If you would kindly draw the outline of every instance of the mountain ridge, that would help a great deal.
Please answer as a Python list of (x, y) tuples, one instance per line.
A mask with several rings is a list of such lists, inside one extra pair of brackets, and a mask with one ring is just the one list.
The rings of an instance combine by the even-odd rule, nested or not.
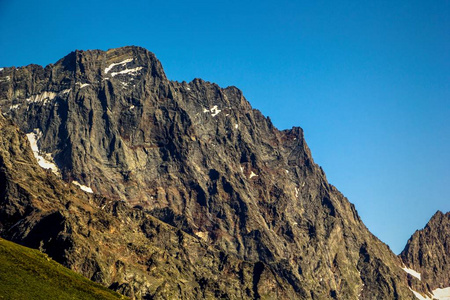
[(439, 288), (445, 288), (450, 287), (450, 270), (448, 258), (450, 251), (450, 212), (444, 213), (438, 210), (430, 219), (423, 229), (417, 230), (408, 241), (404, 249), (399, 256), (400, 256), (404, 263), (421, 274), (421, 278), (426, 281), (429, 286), (432, 290)]
[[(352, 204), (333, 186), (329, 184), (322, 169), (315, 164), (300, 127), (280, 131), (257, 110), (253, 109), (240, 90), (234, 87), (221, 88), (215, 84), (196, 79), (189, 83), (169, 81), (155, 55), (142, 48), (127, 47), (104, 51), (75, 51), (57, 62), (44, 68), (33, 66), (17, 69), (4, 69), (0, 74), (0, 109), (25, 132), (36, 132), (38, 152), (53, 160), (65, 181), (76, 182), (129, 209), (140, 210), (230, 257), (237, 262), (248, 262), (253, 268), (253, 285), (244, 280), (240, 284), (249, 286), (248, 298), (276, 295), (280, 298), (319, 299), (329, 298), (396, 299), (414, 299), (399, 259), (365, 227)], [(128, 282), (130, 296), (139, 298), (158, 293), (135, 282)], [(414, 290), (427, 291), (423, 283), (415, 281)], [(97, 263), (104, 277), (108, 277), (109, 272), (102, 263)], [(261, 279), (271, 283), (265, 287), (259, 284)], [(202, 286), (200, 278), (196, 278), (197, 286)], [(211, 254), (213, 261), (221, 258)], [(192, 292), (197, 298), (200, 292)]]

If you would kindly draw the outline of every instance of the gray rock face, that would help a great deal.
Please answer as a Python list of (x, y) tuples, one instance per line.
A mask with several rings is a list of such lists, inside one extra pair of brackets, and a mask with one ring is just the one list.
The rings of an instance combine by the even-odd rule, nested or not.
[(450, 212), (444, 213), (438, 211), (430, 220), (424, 228), (415, 232), (408, 241), (406, 246), (400, 255), (406, 266), (420, 273), (422, 280), (426, 281), (431, 289), (444, 288), (450, 287)]
[[(236, 87), (221, 88), (215, 84), (196, 79), (189, 83), (169, 81), (155, 55), (139, 47), (126, 47), (107, 51), (76, 51), (46, 68), (33, 65), (21, 68), (6, 68), (0, 72), (0, 110), (26, 133), (38, 132), (37, 147), (53, 159), (65, 181), (76, 180), (104, 197), (151, 215), (181, 231), (187, 236), (217, 250), (212, 256), (219, 262), (225, 257), (248, 263), (253, 275), (235, 280), (249, 289), (247, 294), (232, 294), (239, 298), (358, 299), (413, 299), (399, 260), (386, 246), (370, 233), (361, 221), (355, 209), (341, 193), (328, 183), (322, 169), (314, 163), (300, 128), (280, 131), (258, 111), (253, 109)], [(182, 284), (179, 288), (181, 297), (201, 297), (201, 287), (187, 295)], [(142, 286), (130, 279), (131, 289), (138, 291)], [(248, 272), (235, 270), (228, 275), (233, 283), (235, 274)], [(112, 284), (108, 274), (100, 282)], [(185, 257), (180, 256), (170, 263), (181, 263)], [(164, 278), (160, 284), (170, 286), (170, 280)], [(206, 282), (215, 285), (214, 278), (212, 274)], [(103, 268), (102, 274), (117, 272)], [(241, 286), (232, 284), (236, 291)]]
[(11, 122), (0, 117), (0, 236), (44, 252), (56, 260), (89, 278), (134, 299), (185, 299), (208, 298), (249, 299), (267, 295), (272, 298), (291, 299), (296, 297), (296, 293), (286, 280), (270, 271), (269, 267), (260, 262), (246, 262), (212, 247), (198, 239), (156, 219), (140, 208), (129, 208), (124, 202), (111, 200), (84, 192), (74, 185), (65, 183), (50, 172), (38, 166), (24, 134)]

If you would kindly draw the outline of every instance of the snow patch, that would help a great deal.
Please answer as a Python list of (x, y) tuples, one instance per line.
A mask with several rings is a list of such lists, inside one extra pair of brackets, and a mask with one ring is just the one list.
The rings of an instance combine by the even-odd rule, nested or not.
[(217, 105), (215, 105), (210, 109), (206, 109), (206, 108), (202, 111), (205, 113), (206, 113), (210, 112), (212, 116), (213, 117), (217, 116), (221, 111), (222, 110), (219, 110)]
[(249, 176), (250, 179), (254, 177), (257, 177), (259, 175), (255, 174), (252, 170), (251, 173)]
[(191, 91), (191, 89), (189, 87), (185, 88), (189, 91)]
[(222, 111), (218, 109), (217, 105), (213, 106), (210, 111), (211, 111), (211, 115), (214, 117)]
[(244, 169), (241, 165), (240, 167), (240, 171), (243, 172), (244, 170)]
[(80, 90), (81, 89), (85, 87), (91, 85), (87, 83), (82, 83), (84, 84), (77, 82), (76, 84), (80, 86)]
[(9, 108), (10, 110), (14, 110), (19, 108), (20, 106), (20, 104), (14, 104), (16, 105), (11, 105)]
[(132, 110), (136, 107), (133, 105), (132, 106), (131, 105), (129, 109)]
[(418, 272), (414, 270), (410, 269), (406, 267), (403, 267), (402, 269), (409, 274), (415, 277), (420, 280), (421, 280), (421, 274)]
[(419, 293), (415, 291), (410, 288), (409, 288), (413, 293), (416, 298), (420, 300), (432, 300), (431, 298), (427, 297), (425, 297)]
[(432, 298), (430, 298), (426, 296), (424, 296), (418, 292), (413, 290), (410, 288), (409, 288), (413, 293), (417, 299), (422, 300), (446, 300), (450, 300), (450, 287), (446, 287), (448, 288), (439, 288), (432, 291)]
[(144, 68), (142, 67), (137, 67), (133, 69), (127, 69), (117, 72), (112, 72), (111, 75), (113, 77), (117, 76), (115, 75), (123, 74), (132, 73), (136, 73), (142, 69)]
[(5, 68), (0, 68), (0, 71), (3, 71), (4, 69)]
[(439, 300), (450, 300), (450, 287), (446, 287), (448, 288), (442, 288), (444, 289), (439, 288), (432, 291), (433, 293), (433, 298), (435, 298)]
[(63, 95), (70, 93), (71, 89), (66, 89), (62, 91), (61, 90), (60, 94)]
[(285, 169), (286, 174), (289, 174), (289, 170)]
[(195, 234), (196, 235), (202, 239), (203, 240), (207, 241), (208, 239), (208, 232), (204, 232), (199, 231), (195, 232)]
[(295, 197), (298, 198), (299, 194), (299, 188), (295, 187)]
[(238, 123), (237, 125), (236, 123), (234, 127), (236, 128), (234, 129), (236, 129), (240, 128), (239, 127)]
[(57, 95), (57, 93), (45, 91), (46, 92), (44, 92), (40, 94), (34, 95), (26, 99), (26, 101), (32, 103), (41, 102), (45, 102), (45, 100), (53, 100)]
[(114, 63), (110, 64), (106, 69), (105, 67), (105, 74), (109, 72), (112, 68), (119, 65), (123, 65), (133, 61), (133, 59), (131, 58), (129, 59), (127, 59), (118, 63)]
[(91, 188), (81, 184), (77, 181), (72, 181), (72, 184), (77, 185), (82, 190), (89, 193), (93, 193), (93, 190)]
[(59, 170), (55, 163), (52, 161), (52, 157), (50, 153), (42, 153), (43, 155), (42, 156), (37, 143), (42, 136), (42, 133), (37, 127), (33, 132), (26, 134), (31, 146), (31, 148), (36, 159), (38, 163), (42, 168), (47, 169), (51, 169), (51, 171), (55, 174), (59, 176), (60, 174)]

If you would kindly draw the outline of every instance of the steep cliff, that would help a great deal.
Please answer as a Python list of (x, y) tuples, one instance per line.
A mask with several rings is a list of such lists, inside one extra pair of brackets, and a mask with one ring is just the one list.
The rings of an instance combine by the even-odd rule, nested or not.
[[(214, 84), (197, 79), (189, 83), (168, 81), (160, 63), (151, 52), (137, 47), (125, 47), (106, 51), (76, 51), (57, 62), (44, 68), (35, 65), (19, 68), (6, 68), (0, 72), (0, 108), (28, 137), (41, 166), (53, 168), (55, 175), (44, 173), (56, 183), (58, 176), (104, 197), (105, 208), (96, 200), (83, 201), (99, 204), (90, 206), (97, 222), (109, 224), (87, 232), (109, 242), (84, 240), (76, 245), (71, 241), (42, 249), (72, 268), (99, 282), (116, 287), (121, 281), (113, 278), (121, 264), (109, 258), (113, 253), (129, 266), (142, 265), (143, 260), (166, 262), (167, 271), (163, 268), (133, 269), (126, 278), (132, 296), (166, 295), (164, 287), (178, 286), (173, 291), (177, 297), (202, 297), (206, 290), (208, 297), (328, 299), (413, 299), (401, 261), (386, 246), (370, 233), (361, 221), (354, 207), (337, 189), (329, 184), (321, 168), (314, 163), (300, 128), (280, 131), (258, 111), (253, 109), (236, 87), (221, 88)], [(23, 243), (31, 225), (21, 220), (34, 208), (31, 196), (23, 196), (17, 187), (17, 193), (2, 199), (7, 204), (1, 213), (9, 215), (2, 224), (3, 235)], [(72, 193), (80, 194), (73, 185), (51, 183), (55, 187), (45, 192), (64, 195)], [(66, 224), (67, 220), (79, 218), (76, 213), (54, 213), (47, 224)], [(71, 224), (55, 228), (55, 234), (65, 236), (81, 223), (75, 220)], [(154, 249), (162, 258), (155, 259), (150, 253), (154, 247), (174, 250), (178, 255), (168, 257)], [(83, 245), (97, 250), (94, 256), (80, 257), (77, 249)], [(181, 284), (173, 278), (185, 273), (197, 285)], [(91, 274), (82, 267), (86, 264), (96, 265), (100, 275)], [(63, 258), (51, 253), (52, 249), (65, 249)], [(140, 241), (140, 249), (125, 247), (132, 241)], [(25, 181), (29, 189), (37, 182), (34, 176)], [(57, 211), (73, 208), (63, 201)], [(37, 248), (42, 243), (38, 236), (33, 238)], [(10, 186), (2, 188), (8, 196), (11, 190)], [(148, 219), (151, 225), (148, 230), (143, 219)], [(149, 283), (148, 276), (161, 279)], [(27, 151), (28, 159), (33, 159), (31, 149)], [(86, 216), (85, 222), (88, 229), (91, 222)], [(98, 199), (83, 194), (84, 199)], [(19, 220), (23, 226), (13, 226)], [(154, 228), (164, 228), (164, 234)], [(228, 264), (224, 273), (222, 263)], [(223, 289), (227, 295), (217, 294)], [(197, 263), (205, 268), (196, 269)]]
[[(415, 232), (408, 241), (406, 246), (400, 255), (407, 268), (415, 271), (420, 275), (420, 279), (427, 283), (431, 290), (450, 288), (450, 212), (444, 213), (437, 211), (423, 229)], [(448, 296), (450, 297), (450, 292)]]
[[(24, 134), (14, 125), (0, 116), (0, 212), (0, 235), (8, 239), (41, 250), (57, 261), (93, 280), (133, 298), (139, 299), (196, 298), (227, 298), (234, 299), (255, 298), (266, 294), (272, 298), (293, 298), (297, 294), (284, 278), (279, 277), (263, 264), (243, 261), (234, 256), (210, 247), (199, 239), (154, 218), (140, 208), (130, 208), (122, 201), (110, 200), (83, 192), (76, 185), (64, 183), (49, 171), (38, 166)], [(277, 286), (271, 289), (275, 281)]]

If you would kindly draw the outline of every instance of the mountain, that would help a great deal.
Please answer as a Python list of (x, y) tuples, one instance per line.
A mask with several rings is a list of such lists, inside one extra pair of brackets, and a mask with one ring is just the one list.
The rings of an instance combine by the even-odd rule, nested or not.
[(36, 250), (30, 249), (13, 243), (0, 238), (0, 299), (7, 299), (90, 299), (94, 300), (101, 299), (124, 299), (126, 298), (100, 285), (93, 283), (82, 276), (68, 269), (63, 267), (50, 259), (44, 254)]
[[(268, 273), (261, 263), (247, 262), (210, 247), (197, 238), (190, 235), (151, 216), (140, 208), (130, 208), (122, 201), (112, 200), (86, 193), (73, 184), (65, 183), (51, 172), (42, 168), (35, 158), (26, 135), (11, 122), (0, 116), (0, 233), (2, 237), (42, 251), (57, 261), (88, 278), (134, 299), (174, 299), (213, 298), (218, 297), (235, 299), (254, 298), (268, 285), (278, 281), (275, 297), (292, 298), (295, 294), (290, 286), (275, 274)], [(0, 296), (7, 297), (0, 290)]]
[[(401, 261), (365, 227), (352, 204), (333, 186), (329, 184), (322, 169), (314, 162), (300, 127), (280, 131), (245, 99), (241, 91), (234, 87), (223, 88), (196, 78), (191, 83), (169, 81), (155, 55), (140, 47), (125, 47), (106, 51), (74, 51), (53, 65), (4, 68), (0, 73), (0, 110), (11, 121), (3, 120), (1, 138), (3, 150), (0, 162), (1, 190), (0, 235), (19, 243), (40, 249), (56, 260), (91, 279), (137, 299), (163, 298), (296, 299), (414, 299)], [(426, 283), (419, 281), (414, 283), (415, 290), (428, 291)]]
[(421, 280), (426, 282), (430, 290), (436, 295), (439, 290), (443, 295), (445, 289), (448, 298), (450, 298), (450, 212), (444, 213), (437, 211), (423, 229), (415, 232), (408, 241), (406, 246), (400, 255), (401, 258), (409, 272)]

